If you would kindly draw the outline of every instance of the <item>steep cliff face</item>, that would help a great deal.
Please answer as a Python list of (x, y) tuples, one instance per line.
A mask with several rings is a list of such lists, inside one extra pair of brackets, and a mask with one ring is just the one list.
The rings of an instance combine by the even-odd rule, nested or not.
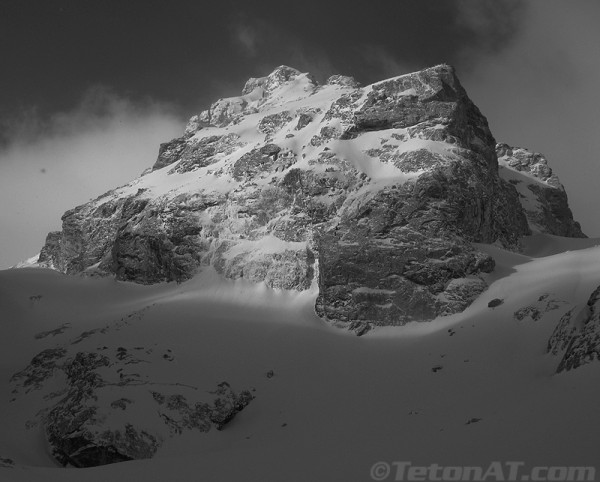
[[(544, 179), (537, 198), (550, 214), (534, 218), (518, 191), (520, 184), (499, 176), (496, 143), (483, 116), (464, 91), (451, 66), (442, 65), (362, 87), (351, 77), (334, 76), (321, 86), (309, 75), (283, 65), (266, 77), (249, 79), (239, 97), (221, 99), (190, 120), (183, 136), (161, 145), (156, 164), (143, 176), (63, 215), (63, 231), (49, 235), (38, 262), (68, 273), (114, 273), (118, 279), (146, 283), (189, 279), (197, 270), (210, 265), (226, 277), (262, 282), (273, 288), (304, 290), (318, 284), (317, 313), (328, 321), (363, 331), (374, 325), (402, 324), (415, 320), (423, 321), (462, 310), (487, 287), (480, 274), (493, 270), (494, 259), (476, 250), (470, 242), (496, 243), (518, 250), (520, 237), (531, 233), (530, 226), (554, 234), (581, 235), (560, 192)], [(516, 172), (510, 161), (504, 160), (503, 168)]]
[(556, 175), (549, 166), (545, 157), (541, 154), (532, 152), (520, 147), (512, 147), (505, 144), (498, 144), (496, 147), (501, 177), (516, 186), (531, 229), (535, 232), (540, 232), (567, 237), (585, 237), (578, 222), (574, 221), (572, 213), (569, 207), (566, 191)]

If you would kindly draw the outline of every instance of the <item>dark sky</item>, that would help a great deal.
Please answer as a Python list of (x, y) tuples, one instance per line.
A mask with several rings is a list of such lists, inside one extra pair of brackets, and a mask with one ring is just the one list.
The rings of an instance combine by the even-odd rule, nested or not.
[(467, 22), (456, 1), (397, 0), (384, 2), (320, 1), (287, 2), (283, 1), (239, 2), (226, 1), (78, 0), (3, 0), (0, 4), (0, 57), (3, 63), (0, 96), (3, 117), (14, 116), (35, 106), (40, 114), (71, 109), (91, 86), (100, 84), (132, 99), (150, 98), (171, 102), (187, 116), (216, 97), (236, 94), (249, 76), (264, 75), (280, 64), (290, 64), (320, 77), (347, 72), (366, 84), (390, 74), (390, 63), (396, 62), (408, 70), (415, 70), (442, 62), (459, 63), (462, 52), (471, 45), (493, 50), (506, 45), (516, 24), (517, 3), (507, 2), (500, 16), (498, 8), (487, 8), (500, 22), (483, 35)]
[(248, 77), (264, 76), (282, 63), (313, 73), (320, 81), (335, 73), (350, 75), (365, 84), (444, 62), (456, 65), (461, 82), (488, 119), (496, 139), (544, 153), (567, 188), (573, 210), (588, 234), (600, 236), (600, 219), (593, 208), (600, 203), (596, 186), (600, 173), (597, 153), (600, 149), (600, 65), (597, 50), (600, 43), (600, 2), (593, 0), (428, 0), (260, 2), (151, 0), (0, 0), (0, 268), (37, 253), (48, 230), (60, 228), (61, 213), (133, 178), (155, 161), (159, 143), (181, 135), (186, 119), (220, 97), (238, 95)]

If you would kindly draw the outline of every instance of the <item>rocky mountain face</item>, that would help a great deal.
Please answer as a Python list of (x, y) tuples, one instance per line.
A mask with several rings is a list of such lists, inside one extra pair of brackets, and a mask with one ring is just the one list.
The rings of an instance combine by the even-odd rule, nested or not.
[(557, 177), (549, 166), (547, 160), (542, 154), (531, 152), (523, 148), (511, 147), (506, 144), (497, 144), (496, 149), (498, 159), (500, 176), (512, 184), (517, 188), (522, 205), (527, 217), (530, 228), (535, 232), (540, 232), (567, 237), (585, 237), (579, 224), (574, 220), (568, 204), (567, 196), (564, 188)]
[(363, 333), (374, 325), (398, 325), (413, 321), (425, 321), (464, 310), (487, 286), (481, 274), (494, 270), (494, 260), (474, 247), (472, 243), (498, 243), (508, 249), (519, 250), (520, 239), (533, 231), (569, 236), (583, 236), (568, 207), (566, 193), (542, 156), (495, 142), (484, 116), (468, 97), (451, 66), (438, 66), (361, 87), (353, 78), (336, 75), (320, 86), (312, 76), (282, 65), (266, 77), (249, 79), (239, 97), (221, 99), (189, 121), (183, 136), (161, 145), (156, 163), (141, 177), (64, 214), (62, 231), (49, 234), (37, 263), (68, 273), (115, 274), (117, 279), (145, 283), (187, 280), (199, 270), (211, 267), (227, 278), (242, 278), (278, 289), (305, 290), (318, 285), (317, 314), (327, 321)]

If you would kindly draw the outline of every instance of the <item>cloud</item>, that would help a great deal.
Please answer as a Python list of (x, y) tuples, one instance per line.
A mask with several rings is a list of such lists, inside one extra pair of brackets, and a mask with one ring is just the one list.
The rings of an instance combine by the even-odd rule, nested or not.
[(252, 25), (241, 23), (240, 21), (232, 27), (233, 41), (240, 47), (244, 54), (250, 57), (255, 57), (258, 53), (258, 47), (259, 41), (258, 32)]
[(401, 60), (383, 47), (382, 46), (366, 45), (359, 50), (364, 60), (370, 67), (373, 74), (376, 74), (375, 78), (382, 79), (394, 77), (418, 70), (419, 66), (410, 63), (405, 60)]
[[(545, 154), (566, 188), (575, 217), (582, 223), (585, 232), (590, 235), (600, 236), (600, 219), (591, 207), (600, 204), (596, 181), (600, 178), (598, 127), (600, 123), (600, 98), (597, 93), (600, 82), (600, 64), (595, 53), (600, 42), (600, 34), (596, 24), (600, 14), (600, 4), (594, 1), (579, 1), (576, 8), (566, 2), (551, 0), (530, 0), (520, 12), (520, 28), (512, 34), (511, 40), (505, 47), (491, 54), (485, 49), (468, 51), (462, 63), (458, 65), (460, 77), (470, 95), (488, 118), (493, 134), (501, 141), (523, 146)], [(483, 20), (480, 28), (485, 29)]]
[(266, 75), (279, 65), (287, 65), (312, 74), (320, 81), (338, 72), (329, 56), (323, 52), (322, 46), (312, 44), (305, 38), (301, 38), (291, 29), (272, 23), (245, 12), (238, 12), (230, 21), (230, 39), (245, 59), (252, 62), (252, 68), (256, 76)]
[(60, 228), (60, 216), (67, 210), (136, 177), (155, 160), (159, 144), (181, 134), (184, 124), (169, 106), (148, 100), (135, 102), (100, 87), (91, 88), (74, 109), (45, 118), (38, 115), (35, 108), (29, 109), (18, 118), (3, 122), (4, 141), (0, 149), (0, 202), (4, 208), (0, 211), (0, 268), (8, 266), (39, 251), (47, 232)]
[(269, 45), (269, 41), (273, 36), (273, 26), (268, 25), (266, 21), (242, 11), (238, 11), (230, 16), (228, 29), (231, 42), (242, 55), (247, 58), (252, 59), (263, 56), (271, 51), (273, 47), (266, 49)]
[(456, 5), (455, 27), (471, 40), (463, 49), (463, 54), (469, 54), (475, 51), (481, 54), (488, 54), (504, 50), (508, 47), (515, 35), (523, 26), (524, 13), (527, 8), (527, 4), (519, 0), (457, 0)]
[(307, 51), (302, 43), (298, 41), (290, 40), (287, 44), (286, 52), (283, 57), (288, 59), (290, 66), (298, 69), (303, 72), (310, 72), (320, 83), (324, 82), (327, 78), (334, 74), (340, 73), (335, 66), (329, 56), (321, 52)]

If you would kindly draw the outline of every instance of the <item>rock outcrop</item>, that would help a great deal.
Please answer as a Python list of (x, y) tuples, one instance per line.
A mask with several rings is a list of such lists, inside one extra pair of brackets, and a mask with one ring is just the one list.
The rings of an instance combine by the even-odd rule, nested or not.
[(578, 222), (574, 221), (572, 213), (569, 207), (566, 191), (542, 154), (532, 152), (522, 148), (509, 146), (505, 144), (498, 144), (496, 148), (500, 170), (500, 176), (515, 186), (517, 189), (531, 229), (535, 232), (541, 232), (560, 236), (581, 238), (585, 237)]
[[(156, 348), (97, 347), (96, 351), (72, 351), (72, 347), (80, 342), (76, 339), (69, 345), (44, 350), (35, 356), (27, 367), (12, 377), (14, 402), (25, 396), (32, 396), (38, 391), (42, 391), (45, 408), (28, 423), (29, 429), (40, 423), (54, 458), (62, 466), (89, 467), (131, 460), (151, 458), (166, 439), (188, 430), (207, 432), (214, 428), (220, 431), (255, 398), (247, 389), (236, 394), (227, 382), (219, 383), (215, 390), (203, 393), (194, 387), (177, 383), (166, 383), (149, 379), (137, 365), (141, 363), (170, 363), (173, 359), (170, 349), (156, 359)], [(86, 338), (95, 334), (89, 331), (81, 336)]]
[(561, 360), (557, 368), (557, 373), (570, 370), (594, 361), (600, 361), (600, 286), (591, 294), (586, 306), (580, 309), (574, 308), (563, 315), (548, 342), (547, 351), (553, 355), (560, 356)]
[[(566, 196), (544, 169), (525, 163), (527, 172), (544, 184), (535, 194), (544, 213), (536, 216), (519, 194), (520, 184), (498, 175), (497, 145), (481, 112), (468, 97), (451, 66), (441, 65), (363, 87), (350, 77), (334, 76), (320, 86), (313, 77), (283, 65), (266, 77), (249, 79), (239, 97), (220, 99), (189, 122), (182, 137), (163, 144), (153, 168), (142, 177), (64, 214), (62, 232), (49, 234), (39, 262), (67, 273), (115, 274), (118, 279), (146, 283), (187, 280), (199, 269), (211, 266), (224, 276), (265, 283), (272, 288), (303, 290), (318, 285), (317, 313), (326, 320), (364, 332), (372, 326), (428, 320), (465, 309), (486, 287), (482, 274), (493, 271), (495, 261), (472, 246), (472, 242), (495, 243), (518, 250), (521, 237), (531, 233), (530, 228), (574, 237), (582, 235), (566, 204)], [(504, 169), (517, 172), (505, 149), (500, 148)]]

